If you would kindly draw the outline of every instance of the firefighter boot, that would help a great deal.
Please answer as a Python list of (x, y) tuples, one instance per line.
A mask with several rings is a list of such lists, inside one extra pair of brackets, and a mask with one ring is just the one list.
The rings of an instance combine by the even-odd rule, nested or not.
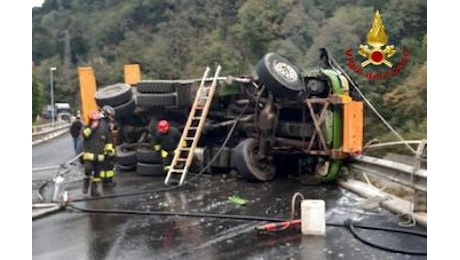
[(90, 183), (90, 179), (88, 178), (84, 178), (83, 181), (83, 194), (87, 194), (88, 192), (89, 187)]
[(96, 182), (92, 182), (91, 185), (91, 195), (92, 197), (96, 197), (100, 196), (100, 195), (97, 190), (98, 186), (98, 183)]

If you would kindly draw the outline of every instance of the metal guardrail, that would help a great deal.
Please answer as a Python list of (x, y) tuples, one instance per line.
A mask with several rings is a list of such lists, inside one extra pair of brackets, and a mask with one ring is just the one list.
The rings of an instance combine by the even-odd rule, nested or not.
[(52, 135), (58, 131), (70, 127), (70, 123), (69, 123), (65, 121), (57, 121), (57, 122), (46, 124), (39, 125), (35, 126), (32, 127), (32, 140), (33, 142), (47, 137), (50, 135)]
[(419, 145), (424, 141), (422, 140), (410, 140), (408, 141), (397, 141), (381, 143), (374, 143), (367, 146), (365, 148), (366, 151), (374, 150), (384, 148), (389, 148), (391, 147), (404, 145), (406, 143), (409, 145)]
[(58, 121), (51, 123), (43, 124), (32, 126), (32, 134), (37, 134), (51, 130), (57, 128), (59, 128), (65, 125), (68, 126), (69, 124), (68, 122), (64, 121)]
[[(357, 172), (368, 173), (376, 177), (390, 181), (404, 186), (408, 188), (413, 189), (414, 193), (413, 206), (413, 211), (420, 212), (427, 212), (427, 172), (426, 168), (427, 164), (427, 140), (422, 140), (420, 141), (410, 141), (411, 144), (418, 144), (413, 165), (409, 165), (405, 164), (364, 155), (358, 156), (354, 158), (354, 162), (350, 166), (350, 170)], [(390, 142), (385, 144), (380, 144), (372, 145), (376, 148), (380, 148), (409, 143), (397, 142)]]
[(351, 171), (352, 170), (368, 173), (403, 185), (407, 187), (412, 188), (419, 191), (426, 192), (427, 190), (427, 170), (423, 169), (418, 169), (415, 167), (404, 164), (382, 159), (369, 156), (360, 155), (354, 158), (353, 164), (350, 164)]
[(414, 189), (419, 192), (422, 192), (426, 194), (427, 188), (426, 189), (427, 181), (427, 170), (421, 168), (426, 168), (427, 162), (427, 139), (422, 140), (402, 141), (380, 143), (367, 145), (363, 150), (367, 151), (375, 149), (392, 147), (396, 146), (409, 144), (418, 146), (414, 156), (415, 162), (412, 166), (405, 164), (363, 155), (355, 157), (354, 164), (351, 165), (351, 169), (366, 172), (378, 176)]

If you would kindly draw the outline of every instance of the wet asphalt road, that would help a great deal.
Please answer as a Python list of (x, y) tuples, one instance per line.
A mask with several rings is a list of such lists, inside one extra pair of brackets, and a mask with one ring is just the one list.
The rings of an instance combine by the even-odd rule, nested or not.
[[(138, 215), (147, 212), (174, 212), (207, 213), (259, 216), (288, 219), (290, 215), (291, 196), (296, 192), (301, 192), (307, 199), (324, 199), (326, 203), (326, 222), (331, 223), (343, 223), (346, 219), (350, 219), (375, 226), (398, 227), (399, 218), (383, 209), (363, 210), (358, 206), (363, 200), (356, 195), (333, 185), (317, 187), (303, 185), (289, 179), (278, 179), (269, 183), (251, 183), (235, 178), (223, 178), (219, 175), (195, 177), (192, 183), (181, 188), (164, 192), (156, 192), (91, 201), (75, 202), (75, 206), (84, 209), (111, 210), (119, 213), (86, 213), (72, 208), (32, 221), (33, 259), (236, 259), (426, 259), (426, 256), (418, 256), (387, 252), (367, 245), (355, 239), (347, 229), (342, 227), (326, 226), (326, 237), (312, 237), (302, 236), (299, 230), (295, 228), (268, 234), (256, 234), (253, 227), (265, 222), (259, 221), (196, 217), (184, 217), (153, 215)], [(111, 190), (103, 190), (104, 195), (123, 194), (152, 190), (163, 187), (163, 178), (138, 176), (135, 172), (122, 172), (117, 175), (118, 185)], [(426, 238), (369, 230), (359, 230), (360, 234), (377, 243), (389, 246), (414, 250), (426, 250)], [(78, 169), (74, 168), (67, 176), (61, 188), (68, 191), (72, 199), (77, 200), (85, 197), (80, 193), (81, 183)], [(250, 200), (246, 206), (238, 206), (229, 201), (228, 197), (235, 194)], [(68, 141), (65, 137), (36, 148), (50, 147), (50, 151)], [(45, 201), (51, 197), (52, 186), (47, 186), (44, 191)], [(43, 165), (56, 165), (56, 158), (49, 158), (51, 162)], [(45, 153), (41, 158), (46, 161), (46, 154), (53, 157), (53, 152)], [(424, 227), (416, 227), (411, 229), (426, 231)], [(38, 202), (36, 196), (32, 195), (33, 202)], [(44, 181), (35, 179), (36, 185)], [(67, 159), (62, 151), (63, 161)], [(34, 146), (33, 157), (37, 153)]]
[(58, 165), (69, 160), (74, 156), (73, 145), (72, 140), (70, 134), (64, 134), (60, 136), (46, 142), (38, 144), (33, 146), (32, 159), (32, 167), (35, 168), (49, 166), (53, 166)]

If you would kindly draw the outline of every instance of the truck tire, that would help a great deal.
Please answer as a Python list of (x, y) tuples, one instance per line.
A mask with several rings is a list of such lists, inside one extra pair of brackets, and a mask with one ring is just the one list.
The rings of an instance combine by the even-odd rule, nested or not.
[(268, 181), (273, 180), (276, 174), (275, 167), (273, 162), (266, 162), (262, 163), (256, 160), (254, 155), (257, 150), (256, 141), (254, 138), (248, 138), (239, 143), (234, 149), (233, 154), (233, 162), (237, 170), (242, 176), (244, 178), (251, 181)]
[(138, 162), (137, 165), (137, 172), (139, 175), (146, 176), (166, 176), (166, 175), (163, 169), (163, 165), (161, 164), (151, 164)]
[(124, 104), (132, 99), (133, 95), (131, 86), (125, 83), (119, 83), (112, 85), (101, 88), (95, 92), (95, 100), (98, 106), (102, 107), (105, 105), (109, 105), (113, 107), (118, 106)]
[(125, 165), (121, 164), (117, 163), (119, 164), (116, 164), (116, 168), (121, 171), (130, 171), (136, 169), (136, 164), (129, 165)]
[(146, 147), (139, 147), (137, 150), (136, 154), (137, 158), (137, 162), (155, 164), (162, 164), (162, 159), (160, 155), (157, 151), (150, 149)]
[(192, 85), (190, 84), (180, 84), (176, 86), (177, 100), (177, 105), (180, 107), (185, 107), (190, 106), (193, 102), (195, 97), (195, 93), (192, 93)]
[(117, 117), (121, 117), (125, 116), (130, 115), (134, 112), (136, 106), (135, 101), (136, 100), (132, 99), (131, 100), (125, 103), (118, 106), (113, 107), (115, 111), (115, 116)]
[(170, 82), (162, 82), (146, 80), (142, 80), (144, 81), (139, 81), (137, 84), (137, 91), (140, 93), (171, 93), (175, 92), (175, 84)]
[(277, 97), (295, 97), (302, 91), (306, 91), (300, 76), (299, 70), (296, 66), (280, 55), (273, 53), (268, 53), (259, 61), (256, 67), (256, 72), (261, 82)]
[(178, 96), (174, 93), (162, 94), (143, 94), (139, 93), (137, 96), (137, 104), (142, 107), (155, 107), (172, 106), (176, 106), (177, 101), (176, 96)]
[(130, 150), (126, 148), (126, 144), (121, 144), (116, 147), (116, 153), (115, 160), (118, 164), (127, 165), (132, 165), (137, 163), (136, 151), (134, 150)]

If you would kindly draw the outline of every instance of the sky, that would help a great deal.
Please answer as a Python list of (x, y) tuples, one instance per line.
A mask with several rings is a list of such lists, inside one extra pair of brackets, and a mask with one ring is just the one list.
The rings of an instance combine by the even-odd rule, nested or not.
[(44, 1), (45, 0), (32, 0), (32, 7), (38, 7), (42, 5)]

